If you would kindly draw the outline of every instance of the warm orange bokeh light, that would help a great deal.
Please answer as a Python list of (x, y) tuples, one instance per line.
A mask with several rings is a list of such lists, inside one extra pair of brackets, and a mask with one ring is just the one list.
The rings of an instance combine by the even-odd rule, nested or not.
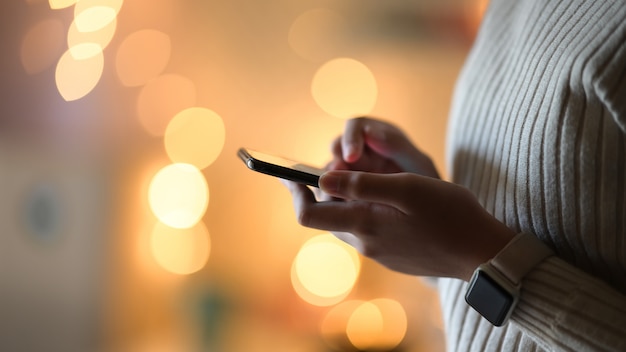
[(299, 16), (293, 23), (290, 29), (288, 39), (291, 48), (299, 55), (305, 59), (315, 62), (326, 60), (336, 55), (335, 51), (340, 46), (336, 41), (337, 36), (341, 33), (346, 25), (343, 17), (336, 12), (328, 9), (314, 9), (306, 12)]
[(137, 103), (137, 111), (140, 122), (147, 132), (154, 136), (163, 136), (170, 121), (177, 113), (187, 108), (193, 107), (196, 102), (196, 86), (192, 81), (182, 76), (173, 74), (168, 74), (157, 77), (146, 84), (142, 89), (139, 95)]
[(200, 221), (207, 208), (209, 200), (209, 190), (207, 182), (203, 175), (194, 165), (178, 163), (176, 164), (171, 164), (161, 169), (153, 178), (150, 184), (148, 192), (149, 205), (155, 216), (162, 222), (170, 227), (179, 228), (190, 228)]
[(58, 62), (55, 75), (57, 88), (62, 97), (67, 101), (71, 101), (79, 99), (87, 95), (96, 86), (100, 79), (104, 68), (104, 57), (98, 45), (91, 43), (87, 43), (78, 45), (65, 52)]
[(118, 14), (125, 0), (78, 0), (74, 9), (74, 16), (77, 17), (81, 13), (86, 10), (90, 8), (101, 6), (102, 7), (107, 7), (114, 10), (116, 15)]
[(349, 300), (340, 303), (330, 309), (326, 314), (320, 325), (320, 333), (325, 342), (334, 350), (341, 350), (343, 346), (342, 341), (347, 340), (346, 331), (348, 322), (354, 311), (366, 301), (359, 300)]
[(76, 14), (75, 19), (75, 24), (79, 32), (92, 32), (97, 31), (105, 27), (116, 19), (117, 13), (115, 9), (107, 6), (94, 6), (84, 10), (81, 12)]
[(79, 31), (75, 21), (73, 22), (68, 31), (67, 38), (68, 48), (74, 48), (83, 43), (90, 43), (97, 44), (100, 48), (100, 50), (104, 50), (110, 43), (116, 31), (117, 25), (117, 20), (115, 17), (111, 22), (104, 27), (96, 31), (84, 32)]
[(360, 259), (354, 249), (330, 234), (317, 236), (307, 241), (301, 248), (292, 265), (292, 283), (296, 291), (302, 299), (314, 305), (323, 306), (335, 304), (344, 298), (351, 292), (360, 272)]
[[(386, 298), (380, 298), (368, 302), (352, 303), (335, 312), (330, 312), (324, 321), (324, 325), (322, 325), (322, 333), (327, 339), (332, 336), (336, 336), (340, 333), (338, 329), (345, 326), (345, 333), (352, 344), (360, 350), (390, 351), (399, 345), (405, 337), (407, 329), (407, 320), (406, 313), (401, 304), (394, 300)], [(345, 318), (348, 313), (350, 318)]]
[(401, 343), (406, 334), (408, 322), (406, 312), (403, 306), (396, 300), (385, 298), (381, 298), (370, 301), (370, 302), (378, 307), (383, 319), (383, 329), (376, 342), (376, 347), (381, 350), (391, 350)]
[(193, 273), (203, 268), (208, 260), (210, 252), (210, 240), (209, 233), (203, 222), (197, 223), (194, 227), (186, 229), (178, 229), (172, 228), (158, 221), (152, 231), (150, 243), (152, 255), (158, 264), (167, 271), (177, 274), (184, 275)]
[(355, 309), (355, 310), (349, 319), (346, 329), (347, 336), (354, 346), (360, 350), (367, 350), (375, 346), (377, 341), (383, 330), (383, 318), (382, 314), (377, 306), (370, 302), (365, 302)]
[(52, 66), (63, 52), (63, 46), (65, 33), (63, 24), (60, 20), (52, 19), (48, 19), (40, 22), (33, 26), (25, 35), (20, 48), (20, 55), (22, 64), (26, 72), (30, 74), (35, 74), (43, 71)]
[(167, 65), (169, 61), (171, 53), (171, 46), (170, 37), (165, 33), (155, 30), (140, 30), (126, 37), (119, 47), (116, 58), (116, 68), (118, 76), (122, 84), (129, 87), (142, 85), (161, 74)]
[(203, 169), (210, 165), (220, 154), (224, 145), (225, 139), (225, 128), (221, 117), (211, 110), (203, 108), (196, 107), (184, 110), (177, 114), (168, 125), (164, 138), (165, 147), (168, 155), (173, 162), (187, 163), (194, 165), (200, 169)]
[(313, 80), (311, 89), (313, 97), (319, 106), (326, 112), (331, 115), (341, 118), (348, 118), (361, 115), (366, 115), (370, 113), (376, 104), (378, 91), (377, 83), (371, 71), (363, 64), (358, 61), (347, 58), (338, 58), (330, 61), (323, 65), (316, 73)]
[(51, 9), (60, 9), (69, 7), (77, 3), (78, 0), (49, 0), (49, 4)]

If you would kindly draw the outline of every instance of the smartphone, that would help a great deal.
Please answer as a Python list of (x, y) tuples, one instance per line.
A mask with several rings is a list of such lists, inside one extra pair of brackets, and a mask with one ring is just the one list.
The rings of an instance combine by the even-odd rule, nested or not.
[(319, 178), (325, 171), (325, 170), (307, 165), (302, 163), (277, 156), (245, 148), (240, 148), (237, 153), (239, 157), (246, 165), (250, 169), (265, 174), (304, 184), (315, 187), (319, 187)]

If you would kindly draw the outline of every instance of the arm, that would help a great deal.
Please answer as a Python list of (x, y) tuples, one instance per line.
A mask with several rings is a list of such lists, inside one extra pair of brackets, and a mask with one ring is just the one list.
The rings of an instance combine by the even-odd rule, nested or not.
[[(415, 275), (426, 275), (458, 278), (466, 281), (477, 266), (495, 256), (513, 236), (514, 232), (487, 213), (466, 188), (433, 178), (405, 172), (394, 159), (395, 174), (381, 174), (347, 171), (332, 171), (321, 178), (322, 190), (333, 197), (346, 200), (337, 202), (318, 202), (306, 187), (290, 184), (299, 221), (306, 226), (338, 232), (340, 237), (363, 253), (391, 269)], [(513, 315), (513, 322), (546, 346), (559, 346), (565, 349), (590, 350), (611, 346), (620, 346), (626, 342), (626, 298), (616, 290), (556, 257), (552, 257), (536, 267), (524, 279), (520, 302)], [(342, 138), (335, 145), (336, 165), (341, 164), (339, 169), (367, 169), (369, 163), (359, 163), (359, 157), (350, 158)], [(369, 164), (381, 165), (379, 158), (388, 159), (368, 146), (371, 154)], [(395, 151), (394, 156), (408, 156), (415, 151), (404, 145), (404, 151)], [(373, 132), (362, 139), (373, 145)], [(357, 155), (362, 152), (357, 134)], [(386, 137), (376, 139), (380, 141), (390, 140)], [(450, 299), (463, 300), (459, 295)], [(407, 171), (419, 172), (418, 168)]]

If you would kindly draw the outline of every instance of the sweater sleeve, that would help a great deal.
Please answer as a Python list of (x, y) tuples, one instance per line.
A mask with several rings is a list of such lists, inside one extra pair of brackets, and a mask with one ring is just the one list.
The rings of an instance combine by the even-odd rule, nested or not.
[(626, 351), (626, 297), (622, 294), (602, 281), (587, 274), (554, 255), (538, 265), (524, 280), (520, 301), (512, 317), (513, 322), (532, 335), (543, 345), (549, 349), (579, 351)]

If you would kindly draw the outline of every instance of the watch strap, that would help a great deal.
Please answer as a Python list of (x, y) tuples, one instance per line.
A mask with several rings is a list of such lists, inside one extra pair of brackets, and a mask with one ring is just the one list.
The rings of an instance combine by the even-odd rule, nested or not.
[(538, 264), (548, 257), (554, 255), (553, 251), (534, 235), (523, 233), (519, 233), (489, 262), (493, 268), (499, 272), (515, 286), (520, 285), (523, 278), (529, 272)]

